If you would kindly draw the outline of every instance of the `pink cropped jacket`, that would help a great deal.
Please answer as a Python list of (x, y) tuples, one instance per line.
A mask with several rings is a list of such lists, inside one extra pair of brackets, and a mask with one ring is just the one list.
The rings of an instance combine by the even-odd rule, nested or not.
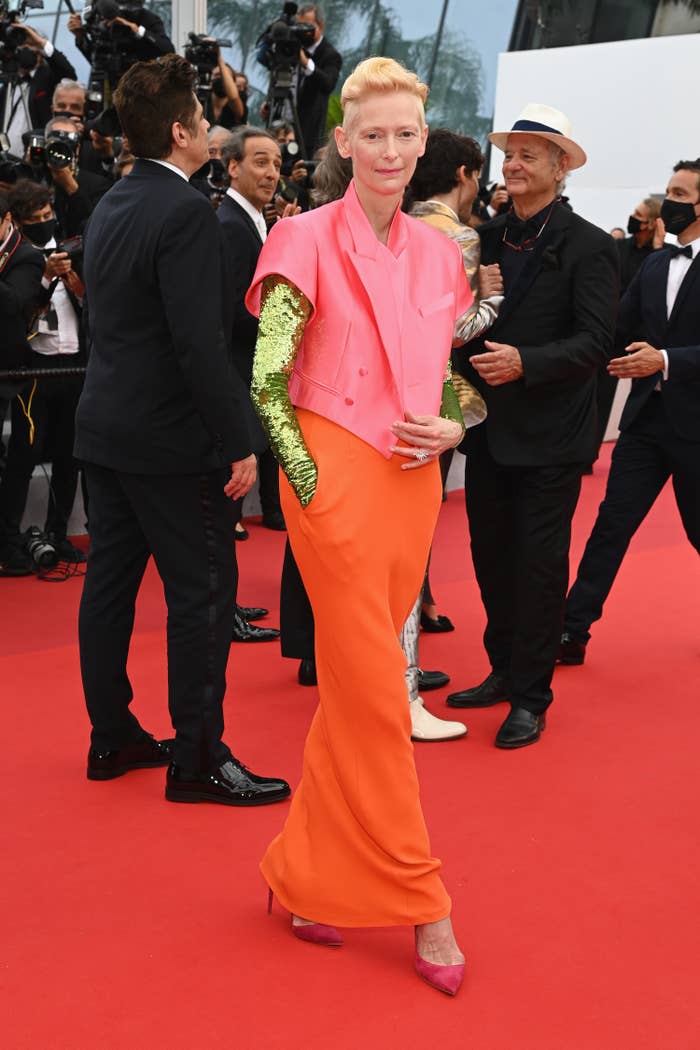
[(396, 439), (389, 427), (408, 412), (418, 415), (438, 415), (456, 320), (470, 309), (473, 299), (459, 247), (442, 233), (398, 211), (393, 220), (386, 247), (377, 239), (351, 183), (343, 199), (302, 215), (277, 222), (264, 245), (246, 301), (249, 311), (259, 316), (262, 281), (277, 273), (295, 285), (313, 305), (289, 383), (289, 397), (295, 406), (311, 410), (349, 430), (389, 458)]

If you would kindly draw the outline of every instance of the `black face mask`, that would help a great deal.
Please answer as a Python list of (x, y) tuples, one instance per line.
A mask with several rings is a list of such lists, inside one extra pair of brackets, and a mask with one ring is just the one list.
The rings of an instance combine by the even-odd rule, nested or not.
[(18, 65), (23, 72), (31, 72), (37, 64), (37, 53), (30, 48), (26, 47), (21, 47), (17, 49), (15, 56)]
[(667, 231), (672, 234), (676, 235), (682, 232), (699, 218), (695, 211), (696, 205), (665, 198), (662, 204), (660, 216)]
[(226, 92), (222, 80), (217, 78), (212, 81), (211, 85), (213, 94), (219, 98), (226, 98)]
[(43, 247), (54, 237), (58, 220), (52, 219), (41, 222), (23, 224), (22, 229), (25, 236), (34, 244)]
[(635, 235), (641, 232), (642, 222), (639, 218), (633, 215), (630, 215), (627, 225), (627, 232), (631, 235)]

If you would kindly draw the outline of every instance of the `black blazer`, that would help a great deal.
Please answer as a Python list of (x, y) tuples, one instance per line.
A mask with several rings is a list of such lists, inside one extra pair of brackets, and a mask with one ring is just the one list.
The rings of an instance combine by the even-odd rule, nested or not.
[(671, 315), (667, 317), (666, 297), (670, 252), (664, 248), (651, 254), (641, 267), (621, 302), (618, 323), (619, 345), (623, 346), (639, 332), (643, 332), (643, 339), (655, 347), (667, 351), (669, 362), (668, 380), (663, 382), (662, 373), (634, 380), (619, 426), (624, 430), (632, 424), (661, 377), (661, 395), (664, 399), (669, 425), (678, 436), (687, 441), (700, 442), (700, 257), (695, 257), (680, 287)]
[[(488, 332), (456, 352), (457, 369), (477, 387), (486, 401), (488, 414), (484, 424), (490, 451), (495, 460), (503, 465), (542, 466), (592, 462), (596, 452), (595, 374), (611, 353), (618, 300), (618, 263), (613, 238), (561, 205), (555, 209), (548, 224), (513, 287), (508, 290), (496, 321)], [(485, 352), (484, 339), (514, 345), (520, 351), (525, 375), (519, 380), (496, 387), (488, 386), (468, 363), (469, 356)], [(482, 264), (500, 262), (506, 218), (505, 214), (480, 227)], [(468, 431), (464, 444), (468, 452), (471, 438)]]
[(86, 287), (88, 362), (86, 381), (77, 411), (75, 453), (78, 458), (124, 472), (164, 474), (200, 473), (225, 466), (251, 453), (247, 421), (248, 392), (234, 368), (226, 343), (223, 315), (223, 259), (219, 224), (208, 201), (178, 174), (151, 161), (138, 159), (131, 174), (119, 181), (98, 204), (86, 231), (83, 274)]
[[(53, 92), (57, 84), (63, 79), (77, 80), (76, 71), (65, 55), (55, 49), (50, 59), (42, 56), (29, 82), (29, 87), (27, 99), (30, 119), (32, 124), (32, 128), (43, 131), (44, 127), (51, 117), (51, 107)], [(3, 111), (6, 87), (0, 87), (0, 112)]]
[(27, 362), (29, 350), (26, 336), (30, 319), (40, 298), (42, 290), (41, 282), (45, 266), (44, 255), (23, 238), (0, 271), (0, 368), (14, 368)]
[(226, 282), (231, 328), (230, 336), (234, 362), (239, 373), (249, 388), (251, 383), (254, 352), (258, 328), (258, 319), (247, 310), (244, 299), (253, 278), (262, 246), (261, 238), (252, 220), (238, 203), (226, 194), (216, 213), (223, 236), (225, 252)]
[(306, 152), (306, 159), (312, 159), (314, 152), (326, 141), (326, 122), (329, 98), (337, 83), (342, 65), (342, 57), (324, 37), (320, 42), (312, 57), (315, 65), (315, 71), (307, 77), (300, 70), (299, 93), (297, 104), (298, 114)]
[(58, 222), (61, 236), (65, 238), (83, 234), (88, 220), (99, 201), (109, 189), (111, 185), (108, 179), (90, 171), (79, 169), (75, 177), (79, 187), (75, 194), (67, 195), (62, 188), (54, 184), (54, 209)]

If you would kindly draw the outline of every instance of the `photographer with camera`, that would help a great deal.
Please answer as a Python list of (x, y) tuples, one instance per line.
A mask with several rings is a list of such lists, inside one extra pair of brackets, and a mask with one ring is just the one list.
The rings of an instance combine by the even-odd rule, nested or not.
[(94, 66), (95, 51), (102, 47), (125, 52), (126, 59), (122, 73), (135, 61), (155, 58), (176, 51), (167, 35), (162, 20), (139, 4), (120, 4), (113, 0), (97, 0), (96, 4), (84, 11), (84, 19), (77, 13), (71, 14), (66, 27), (75, 35), (77, 46), (90, 63)]
[(81, 139), (72, 120), (65, 117), (53, 117), (46, 126), (43, 146), (38, 143), (36, 149), (43, 166), (43, 181), (47, 181), (54, 189), (54, 206), (62, 237), (73, 237), (82, 234), (87, 221), (98, 202), (110, 187), (110, 182), (102, 176), (80, 168), (79, 163)]
[[(5, 472), (0, 485), (0, 545), (6, 570), (11, 569), (13, 575), (28, 575), (38, 567), (37, 554), (47, 566), (60, 560), (75, 563), (86, 561), (84, 554), (67, 540), (67, 526), (77, 489), (78, 465), (73, 457), (74, 419), (83, 380), (81, 375), (43, 377), (27, 381), (12, 403), (12, 427)], [(31, 353), (26, 363), (33, 369), (71, 368), (86, 364), (81, 335), (83, 285), (76, 266), (80, 257), (81, 243), (62, 245), (56, 241), (57, 224), (48, 187), (21, 179), (12, 190), (9, 201), (13, 217), (20, 227), (25, 243), (44, 255), (43, 276), (33, 304), (38, 310), (30, 337)], [(51, 483), (44, 530), (34, 528), (26, 539), (19, 531), (35, 466), (46, 461), (52, 462)], [(42, 541), (37, 547), (33, 542), (38, 539)]]
[(0, 129), (6, 132), (10, 141), (10, 152), (19, 158), (23, 154), (22, 135), (33, 128), (43, 127), (51, 115), (51, 99), (55, 86), (64, 78), (76, 79), (75, 69), (64, 55), (29, 25), (12, 23), (9, 27), (5, 26), (2, 33), (2, 68), (4, 83), (0, 84)]
[(0, 368), (14, 368), (26, 363), (28, 353), (27, 332), (33, 309), (39, 294), (44, 265), (42, 256), (23, 240), (21, 233), (14, 223), (7, 196), (0, 194), (0, 329), (2, 336), (0, 347)]
[(313, 43), (300, 50), (299, 58), (300, 66), (297, 90), (297, 106), (301, 128), (301, 134), (307, 157), (311, 158), (326, 139), (326, 122), (329, 98), (337, 83), (342, 65), (342, 57), (324, 36), (325, 16), (321, 5), (316, 3), (305, 3), (300, 6), (296, 16), (296, 24), (313, 26)]
[(221, 51), (217, 44), (216, 48), (217, 66), (213, 72), (210, 86), (211, 90), (208, 94), (205, 107), (206, 118), (212, 126), (220, 126), (229, 130), (237, 126), (246, 124), (248, 116), (247, 108), (240, 95), (234, 70), (224, 61)]
[[(51, 107), (51, 117), (66, 117), (74, 123), (81, 136), (81, 145), (78, 161), (80, 170), (89, 171), (113, 181), (115, 177), (114, 170), (116, 158), (114, 137), (101, 133), (92, 121), (88, 131), (85, 126), (86, 90), (79, 82), (72, 80), (63, 80), (55, 87)], [(117, 148), (121, 140), (117, 138), (116, 143)]]

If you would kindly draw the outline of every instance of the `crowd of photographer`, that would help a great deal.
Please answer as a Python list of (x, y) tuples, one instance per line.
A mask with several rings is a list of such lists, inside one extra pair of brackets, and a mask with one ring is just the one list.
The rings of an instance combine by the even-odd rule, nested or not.
[[(0, 421), (11, 419), (10, 440), (0, 447), (0, 575), (27, 575), (60, 562), (81, 563), (85, 555), (66, 538), (80, 471), (72, 456), (73, 421), (86, 359), (81, 272), (82, 236), (94, 207), (114, 182), (128, 174), (134, 162), (110, 103), (120, 77), (137, 60), (157, 58), (175, 50), (158, 16), (133, 3), (121, 6), (114, 0), (99, 0), (80, 15), (71, 10), (68, 27), (91, 67), (87, 88), (78, 82), (75, 69), (64, 55), (22, 19), (41, 0), (23, 0), (13, 12), (0, 0), (0, 321), (3, 331), (0, 370), (26, 369), (27, 379), (0, 379)], [(269, 92), (256, 117), (282, 152), (274, 179), (261, 204), (267, 229), (281, 214), (310, 207), (310, 182), (316, 162), (311, 151), (323, 142), (328, 101), (338, 79), (342, 58), (324, 37), (324, 16), (319, 4), (286, 4), (280, 18), (265, 29), (258, 40), (258, 59), (269, 71)], [(198, 93), (209, 125), (209, 162), (191, 180), (217, 209), (233, 184), (230, 172), (236, 149), (230, 132), (249, 123), (248, 79), (225, 62), (221, 50), (231, 42), (191, 33), (184, 54), (197, 73)], [(52, 465), (44, 527), (21, 531), (32, 474), (37, 464)], [(260, 464), (265, 525), (283, 528), (274, 467), (263, 454)], [(245, 530), (239, 522), (236, 535), (245, 538)]]

